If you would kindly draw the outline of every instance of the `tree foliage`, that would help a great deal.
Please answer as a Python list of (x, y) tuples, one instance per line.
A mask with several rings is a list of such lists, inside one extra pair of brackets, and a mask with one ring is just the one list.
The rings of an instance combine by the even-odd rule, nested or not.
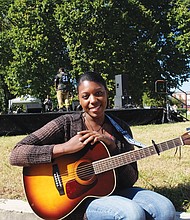
[(102, 73), (107, 80), (111, 92), (112, 98), (114, 95), (114, 77), (118, 74), (128, 74), (128, 93), (136, 104), (141, 104), (143, 93), (148, 92), (149, 96), (155, 98), (154, 83), (157, 79), (166, 79), (170, 88), (185, 81), (189, 75), (189, 52), (190, 47), (189, 40), (190, 0), (157, 0), (153, 1), (143, 0), (95, 0), (91, 1), (85, 0), (21, 0), (15, 0), (6, 2), (0, 0), (0, 4), (4, 10), (4, 17), (1, 16), (1, 24), (4, 23), (4, 29), (1, 27), (1, 61), (0, 72), (3, 83), (7, 88), (10, 94), (17, 95), (31, 94), (41, 98), (45, 97), (48, 92), (53, 91), (53, 78), (58, 67), (62, 66), (69, 70), (76, 79), (79, 74), (87, 70), (94, 70)]
[(7, 31), (10, 27), (9, 22), (6, 18), (7, 13), (12, 0), (8, 0), (6, 1), (0, 0), (0, 55), (1, 59), (0, 66), (0, 112), (5, 110), (7, 105), (8, 105), (8, 99), (12, 98), (11, 97), (8, 86), (5, 81), (6, 72), (5, 70), (9, 63), (9, 61), (11, 58), (11, 53), (8, 40), (7, 39), (6, 35)]
[(43, 96), (45, 92), (48, 93), (49, 88), (52, 84), (55, 72), (60, 65), (68, 65), (67, 55), (65, 53), (65, 46), (53, 15), (54, 12), (55, 2), (46, 0), (48, 1), (15, 1), (15, 4), (11, 6), (9, 13), (9, 17), (11, 20), (13, 25), (11, 31), (9, 34), (9, 38), (12, 45), (13, 61), (9, 64), (7, 82), (9, 86), (16, 94), (20, 95), (24, 92), (28, 94), (39, 95)]
[[(140, 1), (133, 0), (125, 1), (99, 1), (101, 0), (90, 1), (84, 0), (82, 5), (80, 0), (65, 1), (57, 7), (56, 17), (61, 27), (62, 33), (69, 49), (69, 54), (74, 70), (79, 73), (89, 68), (102, 72), (107, 74), (108, 79), (113, 79), (115, 74), (128, 74), (128, 91), (136, 103), (141, 102), (142, 95), (145, 89), (154, 92), (154, 82), (158, 79), (163, 78), (169, 81), (172, 87), (176, 85), (180, 79), (183, 82), (187, 77), (189, 72), (189, 50), (183, 51), (185, 46), (183, 40), (185, 33), (178, 25), (183, 22), (185, 29), (189, 34), (188, 26), (189, 10), (186, 4), (179, 1), (164, 0), (151, 2), (146, 0)], [(180, 15), (177, 19), (175, 15)]]

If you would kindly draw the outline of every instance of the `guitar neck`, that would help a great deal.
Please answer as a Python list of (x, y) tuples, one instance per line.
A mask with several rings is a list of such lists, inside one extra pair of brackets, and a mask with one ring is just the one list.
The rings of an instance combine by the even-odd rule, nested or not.
[(111, 157), (106, 158), (96, 161), (93, 162), (92, 165), (94, 169), (95, 174), (103, 173), (104, 172), (123, 166), (150, 156), (152, 155), (159, 154), (164, 151), (183, 145), (184, 145), (182, 140), (181, 137), (174, 139), (157, 144), (154, 144), (151, 146), (146, 147), (127, 152)]

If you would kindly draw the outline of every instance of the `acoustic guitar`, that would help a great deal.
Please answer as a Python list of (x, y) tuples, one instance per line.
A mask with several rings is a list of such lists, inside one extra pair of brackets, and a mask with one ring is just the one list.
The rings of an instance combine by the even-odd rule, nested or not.
[(187, 132), (180, 137), (164, 142), (143, 148), (137, 149), (114, 156), (111, 157), (107, 148), (104, 143), (100, 142), (92, 146), (87, 146), (79, 152), (71, 155), (65, 155), (58, 158), (54, 159), (52, 163), (35, 165), (23, 168), (23, 179), (26, 196), (31, 207), (38, 216), (44, 219), (57, 219), (64, 218), (72, 213), (79, 205), (82, 201), (88, 197), (99, 197), (111, 195), (116, 186), (116, 177), (114, 169), (142, 159), (152, 155), (158, 154), (169, 149), (183, 145), (189, 145), (190, 143), (189, 133)]

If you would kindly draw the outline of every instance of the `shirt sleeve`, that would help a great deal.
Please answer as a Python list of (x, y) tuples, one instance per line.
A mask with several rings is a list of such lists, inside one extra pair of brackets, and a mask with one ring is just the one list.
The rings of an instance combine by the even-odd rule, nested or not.
[(36, 131), (32, 133), (16, 144), (16, 145), (12, 151), (10, 157), (10, 161), (11, 165), (23, 166), (27, 166), (33, 164), (43, 163), (47, 163), (51, 162), (52, 158), (53, 148), (55, 144), (62, 143), (65, 141), (65, 121), (63, 116), (61, 116), (51, 121), (41, 128)]

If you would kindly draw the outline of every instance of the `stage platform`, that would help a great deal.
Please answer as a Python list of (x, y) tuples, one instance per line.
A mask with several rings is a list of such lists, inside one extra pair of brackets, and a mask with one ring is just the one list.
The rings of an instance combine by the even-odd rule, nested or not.
[[(0, 115), (0, 136), (22, 135), (31, 133), (44, 125), (51, 120), (63, 114), (68, 114), (75, 113), (77, 112), (71, 111), (67, 112), (67, 111), (63, 112), (59, 112), (37, 113), (28, 113), (8, 114), (4, 114)], [(106, 112), (108, 115), (112, 115), (120, 118), (127, 122), (130, 126), (133, 125), (159, 124), (160, 124), (164, 122), (164, 109), (162, 108), (142, 109), (136, 108), (132, 108), (134, 109), (107, 109)]]

